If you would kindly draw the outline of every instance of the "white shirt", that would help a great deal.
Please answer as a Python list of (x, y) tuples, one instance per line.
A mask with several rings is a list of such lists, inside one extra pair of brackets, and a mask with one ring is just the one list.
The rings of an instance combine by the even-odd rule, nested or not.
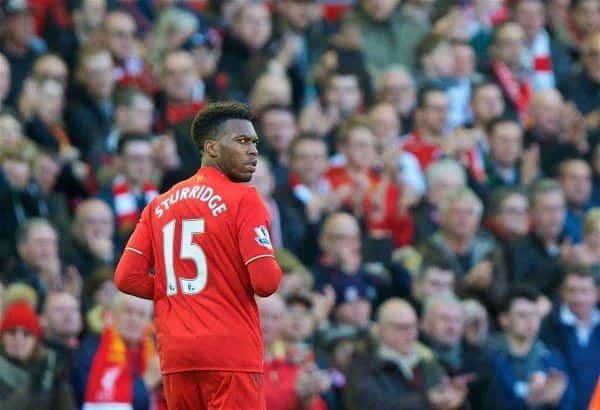
[(600, 325), (600, 312), (596, 307), (592, 313), (590, 322), (588, 326), (582, 326), (577, 318), (573, 313), (566, 305), (562, 305), (560, 309), (560, 319), (561, 323), (567, 325), (575, 327), (576, 335), (578, 342), (580, 346), (585, 346), (588, 344), (591, 334), (596, 326)]

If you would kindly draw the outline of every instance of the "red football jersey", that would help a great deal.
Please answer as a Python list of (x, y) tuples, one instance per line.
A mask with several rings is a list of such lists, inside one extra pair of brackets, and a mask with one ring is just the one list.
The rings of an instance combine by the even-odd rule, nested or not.
[(128, 244), (128, 249), (147, 255), (154, 261), (154, 313), (161, 367), (163, 374), (197, 370), (218, 370), (252, 372), (263, 372), (263, 346), (258, 311), (246, 266), (255, 259), (274, 256), (269, 236), (269, 221), (268, 214), (256, 190), (250, 186), (232, 182), (215, 168), (203, 167), (192, 177), (175, 185), (167, 192), (157, 197), (144, 209), (140, 222)]

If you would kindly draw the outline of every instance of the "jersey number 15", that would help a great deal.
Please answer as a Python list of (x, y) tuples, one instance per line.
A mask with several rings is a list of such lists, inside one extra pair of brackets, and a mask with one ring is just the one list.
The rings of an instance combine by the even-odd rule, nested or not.
[[(191, 295), (200, 293), (205, 287), (207, 280), (207, 266), (205, 254), (201, 247), (192, 241), (194, 234), (199, 234), (204, 233), (205, 223), (204, 219), (188, 219), (182, 221), (182, 228), (180, 252), (179, 258), (184, 259), (190, 259), (195, 263), (197, 276), (192, 279), (179, 278), (179, 282), (183, 293)], [(163, 244), (165, 267), (167, 283), (167, 296), (171, 296), (178, 293), (177, 278), (174, 267), (174, 241), (176, 225), (177, 220), (171, 220), (162, 228), (163, 238)]]

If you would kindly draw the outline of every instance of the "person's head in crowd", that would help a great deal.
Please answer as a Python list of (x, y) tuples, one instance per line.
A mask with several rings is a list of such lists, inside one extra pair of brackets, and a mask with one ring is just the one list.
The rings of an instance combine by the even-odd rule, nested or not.
[(252, 176), (250, 184), (255, 187), (258, 192), (263, 199), (264, 200), (269, 200), (274, 192), (275, 184), (275, 180), (269, 160), (263, 156), (257, 156), (257, 162), (256, 169)]
[(488, 313), (484, 306), (478, 301), (474, 299), (467, 299), (462, 302), (464, 317), (464, 338), (466, 342), (474, 346), (484, 346), (488, 339), (490, 326)]
[(337, 144), (339, 152), (343, 154), (347, 161), (346, 166), (350, 169), (355, 171), (366, 172), (376, 164), (375, 138), (372, 125), (368, 118), (364, 116), (353, 116), (347, 118), (342, 124), (338, 132), (337, 139)]
[(274, 6), (278, 16), (286, 27), (298, 32), (304, 32), (310, 25), (313, 22), (321, 16), (321, 7), (317, 2), (292, 0), (280, 0), (274, 3)]
[(326, 82), (325, 97), (326, 102), (333, 107), (338, 110), (343, 117), (358, 113), (363, 101), (363, 97), (358, 76), (354, 73), (350, 71), (343, 71), (339, 70), (330, 74)]
[(1, 38), (5, 45), (10, 44), (12, 48), (18, 50), (17, 53), (22, 54), (30, 47), (32, 41), (35, 36), (35, 22), (33, 10), (27, 1), (21, 0), (7, 0), (2, 3), (1, 11), (2, 17), (2, 23), (3, 29)]
[(576, 28), (584, 37), (592, 33), (597, 32), (600, 28), (600, 4), (594, 0), (573, 0), (571, 3), (572, 11), (571, 9), (572, 20)]
[(16, 144), (4, 147), (0, 147), (0, 168), (11, 189), (15, 191), (23, 191), (28, 187), (31, 181), (31, 165), (36, 153), (35, 146), (27, 141), (24, 140)]
[(474, 86), (473, 89), (471, 99), (471, 108), (473, 115), (473, 122), (474, 126), (479, 127), (483, 130), (486, 131), (490, 122), (502, 115), (505, 109), (505, 104), (500, 87), (496, 83), (485, 81)]
[(33, 160), (32, 171), (34, 180), (37, 186), (43, 194), (47, 195), (52, 193), (60, 175), (61, 165), (57, 156), (49, 152), (40, 151)]
[(313, 278), (311, 273), (293, 253), (283, 248), (275, 249), (275, 258), (282, 271), (282, 277), (278, 292), (282, 297), (286, 298), (291, 295), (298, 293), (309, 292), (313, 286)]
[(73, 238), (82, 245), (89, 246), (90, 242), (99, 239), (107, 239), (112, 241), (114, 230), (114, 218), (113, 211), (107, 203), (99, 199), (92, 198), (83, 201), (76, 207), (72, 228)]
[(401, 2), (400, 0), (360, 0), (360, 5), (370, 18), (378, 22), (383, 22), (389, 20), (392, 16), (396, 8)]
[(256, 298), (256, 300), (260, 316), (260, 321), (264, 345), (267, 351), (275, 342), (281, 341), (283, 329), (286, 313), (286, 307), (285, 302), (279, 293), (275, 293), (265, 298)]
[(588, 324), (592, 317), (592, 314), (597, 307), (600, 300), (600, 289), (598, 286), (598, 279), (592, 270), (579, 267), (566, 267), (560, 290), (561, 301), (564, 305), (576, 318), (579, 322)]
[(81, 313), (79, 300), (70, 293), (62, 291), (50, 292), (46, 295), (42, 309), (40, 323), (43, 330), (45, 339), (63, 344), (67, 346), (75, 347), (75, 342), (83, 327), (83, 322)]
[(10, 304), (17, 302), (24, 302), (34, 309), (36, 309), (39, 303), (39, 299), (35, 289), (28, 285), (16, 282), (9, 285), (3, 289), (2, 298), (2, 302), (0, 305), (0, 313), (5, 311)]
[(483, 210), (483, 205), (481, 201), (473, 191), (466, 187), (462, 187), (450, 192), (445, 196), (440, 205), (440, 225), (445, 236), (449, 239), (460, 241), (462, 243), (468, 240), (474, 236), (478, 230)]
[(120, 168), (131, 185), (137, 187), (141, 187), (145, 183), (150, 180), (154, 169), (152, 154), (152, 143), (146, 134), (128, 134), (122, 136), (119, 140), (117, 149)]
[(467, 42), (462, 41), (452, 42), (452, 47), (454, 58), (454, 77), (461, 79), (470, 79), (476, 71), (476, 56), (472, 45)]
[(425, 301), (421, 326), (421, 331), (429, 338), (433, 341), (440, 344), (445, 348), (449, 349), (458, 345), (462, 340), (464, 328), (464, 313), (462, 305), (459, 299), (451, 293), (446, 293), (441, 295), (430, 298)]
[(589, 202), (592, 190), (592, 172), (591, 168), (587, 162), (581, 159), (567, 159), (562, 162), (558, 169), (558, 179), (566, 198), (568, 204), (576, 208), (582, 208)]
[(357, 329), (368, 329), (371, 322), (372, 304), (376, 296), (374, 288), (361, 279), (353, 280), (348, 280), (333, 284), (335, 292), (335, 305), (332, 313), (335, 324), (352, 326)]
[(491, 161), (497, 166), (503, 169), (513, 169), (517, 164), (523, 151), (523, 130), (519, 122), (511, 118), (501, 117), (491, 121), (488, 128), (488, 139)]
[(378, 154), (382, 154), (386, 149), (392, 148), (392, 145), (401, 134), (401, 123), (394, 106), (386, 102), (381, 102), (372, 106), (368, 114), (376, 140), (376, 149)]
[(357, 220), (353, 215), (343, 212), (337, 212), (329, 215), (325, 220), (320, 234), (319, 241), (324, 258), (337, 265), (343, 265), (345, 259), (351, 255), (361, 255), (361, 234), (359, 225)]
[(0, 53), (0, 107), (2, 107), (4, 101), (7, 97), (10, 90), (11, 84), (11, 68), (9, 63), (7, 59), (4, 54)]
[(141, 342), (145, 336), (152, 319), (152, 302), (147, 300), (119, 292), (115, 297), (112, 307), (112, 321), (117, 331), (121, 336), (126, 344), (130, 345), (134, 345)]
[(115, 109), (115, 125), (121, 134), (130, 133), (135, 133), (150, 134), (152, 130), (154, 111), (154, 104), (151, 98), (142, 91), (135, 88), (129, 87), (116, 90), (114, 99)]
[(282, 157), (287, 157), (287, 155), (291, 141), (294, 139), (298, 132), (298, 128), (294, 114), (290, 106), (278, 104), (275, 104), (264, 107), (261, 112), (259, 122), (262, 133), (261, 134), (269, 150), (276, 154), (282, 159)]
[(222, 52), (222, 41), (216, 30), (210, 28), (204, 31), (198, 31), (187, 38), (181, 47), (192, 54), (198, 74), (201, 79), (206, 79), (211, 77), (215, 74)]
[[(186, 41), (199, 30), (199, 22), (197, 17), (189, 11), (175, 7), (171, 7), (160, 14), (155, 25), (152, 47), (149, 52), (151, 61), (158, 64), (163, 58), (166, 52), (176, 50), (183, 46)], [(186, 52), (191, 50), (186, 48)]]
[(181, 50), (176, 50), (166, 54), (164, 58), (162, 70), (162, 83), (168, 101), (175, 103), (188, 103), (193, 102), (196, 85), (199, 79), (198, 74), (194, 66), (194, 60), (192, 56), (189, 52)]
[(90, 41), (90, 36), (100, 35), (103, 22), (105, 21), (107, 9), (107, 4), (106, 0), (77, 0), (72, 2), (67, 3), (67, 7), (71, 14), (71, 15), (76, 32), (77, 30), (78, 39), (83, 42)]
[(113, 59), (109, 50), (107, 49), (94, 46), (89, 46), (80, 51), (77, 69), (77, 79), (83, 86), (87, 92), (95, 101), (102, 102), (110, 99), (114, 90), (115, 82), (113, 71)]
[(422, 39), (417, 48), (417, 57), (425, 77), (434, 79), (441, 78), (447, 78), (452, 77), (455, 73), (455, 60), (452, 47), (450, 41), (440, 34), (429, 34)]
[(50, 79), (56, 81), (61, 84), (63, 88), (66, 88), (69, 77), (69, 71), (67, 66), (63, 59), (59, 55), (50, 53), (41, 56), (36, 59), (32, 68), (32, 74), (33, 78), (39, 81)]
[(292, 102), (292, 86), (290, 81), (284, 73), (271, 72), (267, 72), (257, 78), (250, 92), (249, 103), (252, 108), (255, 112), (259, 112), (269, 105), (278, 105), (291, 106)]
[(283, 335), (285, 340), (289, 342), (304, 342), (312, 335), (315, 329), (315, 321), (313, 315), (313, 302), (310, 294), (300, 293), (296, 293), (287, 297), (285, 300), (287, 310), (283, 326)]
[(37, 102), (34, 106), (34, 113), (39, 120), (43, 123), (49, 126), (61, 123), (62, 114), (65, 103), (65, 89), (61, 83), (53, 79), (43, 79), (37, 82)]
[(561, 115), (563, 104), (563, 99), (561, 94), (555, 89), (550, 88), (537, 91), (533, 95), (530, 109), (533, 129), (536, 135), (542, 138), (557, 138), (561, 132)]
[(115, 61), (121, 64), (136, 53), (135, 48), (136, 22), (132, 15), (126, 11), (122, 10), (113, 10), (106, 15), (103, 26), (103, 38), (105, 46), (109, 49)]
[(449, 100), (445, 91), (441, 88), (430, 86), (426, 86), (419, 90), (417, 102), (416, 121), (416, 126), (425, 136), (440, 137), (442, 136), (447, 125), (449, 108)]
[(25, 364), (29, 363), (34, 356), (36, 350), (40, 344), (43, 336), (38, 317), (32, 307), (27, 302), (13, 302), (5, 311), (0, 324), (0, 346), (3, 356), (18, 363)]
[(291, 141), (289, 149), (289, 156), (290, 172), (296, 176), (300, 182), (310, 187), (315, 187), (323, 178), (328, 167), (327, 146), (324, 140), (313, 134), (301, 134)]
[(600, 208), (595, 207), (591, 209), (586, 213), (583, 225), (583, 241), (587, 246), (590, 250), (596, 251), (600, 250)]
[(542, 313), (539, 307), (538, 301), (540, 294), (534, 289), (527, 287), (519, 287), (515, 286), (509, 290), (502, 305), (500, 310), (499, 321), (505, 336), (507, 337), (509, 344), (513, 344), (519, 346), (529, 346), (534, 342), (538, 335), (542, 319)]
[(497, 27), (494, 32), (492, 43), (490, 47), (490, 51), (493, 58), (498, 60), (506, 65), (509, 69), (513, 71), (521, 69), (523, 64), (522, 57), (526, 47), (525, 40), (525, 32), (521, 26), (515, 22), (506, 22)]
[(452, 293), (454, 290), (455, 277), (454, 273), (451, 269), (431, 263), (424, 262), (418, 271), (417, 274), (412, 283), (412, 295), (415, 300), (421, 303), (431, 298), (435, 298), (447, 293)]
[(529, 232), (530, 222), (530, 212), (529, 199), (525, 193), (516, 189), (498, 189), (492, 194), (490, 206), (490, 212), (495, 222), (497, 228), (501, 230), (501, 235), (507, 239), (511, 240), (525, 235)]
[(515, 4), (514, 15), (515, 21), (523, 28), (528, 42), (531, 43), (539, 32), (544, 29), (546, 17), (545, 2), (542, 0), (520, 0)]
[(401, 66), (396, 66), (388, 69), (381, 74), (379, 91), (380, 99), (393, 105), (397, 113), (404, 117), (408, 116), (415, 108), (417, 96), (417, 89), (413, 78), (408, 70)]
[(266, 45), (270, 39), (272, 34), (272, 29), (271, 16), (269, 10), (264, 4), (260, 3), (247, 2), (240, 5), (233, 16), (232, 29), (233, 33), (250, 51), (255, 52), (262, 49)]
[(391, 298), (380, 305), (376, 315), (377, 321), (375, 331), (379, 344), (384, 347), (392, 350), (402, 356), (410, 356), (414, 354), (414, 350), (418, 339), (418, 319), (413, 307), (407, 301), (397, 298)]
[(323, 337), (323, 343), (328, 354), (330, 367), (344, 372), (348, 370), (352, 359), (357, 349), (357, 340), (360, 334), (360, 331), (351, 326), (335, 326), (328, 330)]
[(57, 233), (55, 229), (46, 219), (40, 218), (31, 218), (27, 220), (18, 228), (16, 236), (17, 244), (17, 252), (25, 264), (37, 270), (42, 270), (48, 262), (59, 258), (59, 245)]
[(600, 32), (594, 32), (585, 38), (582, 48), (582, 62), (586, 73), (596, 82), (600, 82)]
[(0, 146), (3, 149), (20, 144), (24, 141), (24, 138), (22, 126), (15, 113), (9, 110), (0, 110)]
[(91, 274), (89, 278), (86, 282), (87, 288), (87, 295), (91, 306), (99, 306), (105, 309), (110, 309), (118, 292), (113, 280), (114, 276), (114, 269), (109, 265), (99, 265)]
[(560, 185), (555, 181), (551, 179), (543, 179), (534, 184), (531, 194), (531, 210), (533, 229), (537, 236), (545, 242), (552, 242), (558, 240), (563, 228), (565, 218), (566, 204), (565, 197)]
[(439, 207), (443, 199), (447, 193), (466, 185), (466, 173), (463, 167), (455, 160), (451, 158), (445, 158), (431, 164), (426, 171), (427, 197), (429, 203), (437, 207)]

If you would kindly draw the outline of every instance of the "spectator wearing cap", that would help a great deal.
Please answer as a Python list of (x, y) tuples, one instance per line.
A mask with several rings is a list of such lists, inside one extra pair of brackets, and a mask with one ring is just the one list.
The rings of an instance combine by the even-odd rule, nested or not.
[(465, 313), (461, 302), (451, 293), (446, 293), (426, 300), (421, 322), (421, 341), (432, 350), (436, 358), (450, 376), (468, 374), (474, 377), (469, 386), (468, 400), (473, 409), (483, 409), (486, 398), (484, 394), (490, 382), (490, 375), (488, 371), (490, 365), (484, 347), (470, 344), (463, 339), (465, 327)]
[[(161, 388), (161, 376), (158, 357), (151, 329), (152, 305), (149, 301), (125, 294), (118, 293), (112, 304), (112, 320), (103, 329), (101, 334), (89, 334), (82, 340), (73, 357), (73, 370), (71, 380), (78, 405), (91, 408), (112, 405), (135, 409), (146, 410), (150, 408), (150, 404), (153, 400), (159, 409), (166, 408)], [(116, 372), (117, 377), (110, 377), (110, 372)]]
[(0, 40), (0, 51), (8, 60), (10, 64), (11, 76), (10, 92), (7, 98), (7, 103), (15, 108), (17, 107), (17, 100), (26, 77), (30, 72), (36, 58), (46, 50), (46, 46), (42, 39), (35, 36), (35, 23), (32, 9), (26, 0), (7, 0), (2, 2), (2, 22), (3, 28), (2, 37)]
[(265, 298), (261, 298), (257, 300), (265, 349), (264, 382), (267, 408), (277, 410), (281, 410), (301, 408), (309, 410), (323, 410), (327, 408), (320, 395), (328, 390), (330, 385), (329, 375), (324, 371), (319, 370), (314, 361), (314, 355), (309, 346), (304, 344), (288, 344), (283, 341), (283, 334), (286, 318), (286, 306), (284, 301), (278, 293)]
[(501, 309), (499, 318), (502, 329), (502, 333), (490, 343), (490, 357), (494, 383), (491, 391), (486, 397), (487, 409), (496, 409), (526, 410), (538, 408), (545, 409), (574, 409), (574, 380), (569, 380), (566, 366), (560, 354), (538, 338), (542, 316), (538, 303), (539, 293), (530, 288), (515, 287), (509, 291)]
[(456, 275), (456, 287), (458, 295), (474, 297), (479, 300), (491, 311), (497, 309), (503, 297), (507, 285), (506, 270), (501, 250), (490, 236), (479, 232), (479, 225), (483, 210), (483, 205), (477, 196), (469, 188), (460, 188), (447, 194), (444, 198), (440, 208), (441, 224), (441, 229), (423, 243), (420, 248), (424, 260), (440, 263), (450, 267)]
[(346, 280), (332, 283), (335, 293), (335, 305), (333, 309), (332, 316), (335, 324), (339, 326), (351, 326), (359, 330), (365, 330), (369, 328), (371, 324), (371, 317), (373, 302), (376, 296), (376, 292), (375, 288), (363, 282), (357, 280), (353, 281), (347, 277)]
[(579, 243), (582, 239), (585, 214), (592, 205), (590, 201), (592, 189), (592, 173), (591, 168), (586, 161), (579, 159), (570, 159), (562, 162), (559, 167), (558, 172), (558, 180), (565, 195), (567, 205), (564, 229), (564, 236), (568, 238), (574, 243)]
[(68, 101), (65, 116), (67, 128), (67, 134), (71, 136), (73, 145), (79, 149), (82, 159), (88, 163), (95, 172), (101, 164), (102, 147), (111, 131), (114, 118), (114, 105), (112, 99), (115, 82), (113, 74), (114, 62), (111, 54), (108, 49), (92, 46), (83, 49), (79, 55), (75, 76), (76, 76), (73, 93)]
[(0, 324), (0, 383), (3, 393), (0, 399), (0, 407), (8, 409), (19, 409), (34, 408), (74, 410), (76, 408), (70, 386), (58, 367), (55, 353), (43, 347), (42, 342), (42, 330), (35, 312), (26, 302), (13, 302), (5, 311)]
[(592, 394), (600, 369), (600, 311), (597, 306), (600, 299), (598, 291), (598, 276), (589, 270), (575, 267), (568, 267), (565, 273), (560, 290), (560, 302), (552, 314), (546, 318), (541, 331), (541, 339), (550, 346), (560, 351), (566, 362), (569, 376), (575, 391), (576, 410), (586, 410)]
[(401, 299), (392, 298), (382, 304), (377, 313), (377, 324), (374, 331), (378, 343), (371, 352), (363, 355), (357, 355), (351, 362), (344, 391), (345, 404), (348, 410), (371, 409), (389, 410), (405, 408), (424, 409), (428, 408), (441, 409), (461, 409), (466, 398), (467, 389), (464, 381), (442, 382), (445, 375), (443, 369), (430, 351), (418, 342), (418, 323), (416, 314), (408, 302)]
[(451, 158), (444, 158), (433, 163), (427, 170), (425, 174), (427, 190), (421, 201), (413, 208), (413, 214), (415, 230), (413, 242), (418, 244), (428, 239), (438, 229), (440, 222), (440, 206), (447, 193), (466, 185), (467, 177), (465, 170), (457, 161)]
[(560, 185), (553, 180), (543, 179), (533, 185), (531, 193), (531, 217), (532, 225), (528, 235), (513, 242), (508, 256), (511, 281), (516, 281), (530, 286), (552, 299), (560, 283), (561, 269), (559, 262), (562, 252), (566, 249), (561, 249), (562, 235), (566, 211), (565, 197)]
[(395, 64), (401, 64), (412, 70), (417, 66), (414, 56), (417, 45), (428, 29), (427, 25), (413, 21), (399, 10), (400, 1), (396, 0), (359, 0), (351, 11), (346, 14), (343, 19), (343, 24), (358, 27), (362, 36), (361, 48), (373, 72), (387, 68)]

